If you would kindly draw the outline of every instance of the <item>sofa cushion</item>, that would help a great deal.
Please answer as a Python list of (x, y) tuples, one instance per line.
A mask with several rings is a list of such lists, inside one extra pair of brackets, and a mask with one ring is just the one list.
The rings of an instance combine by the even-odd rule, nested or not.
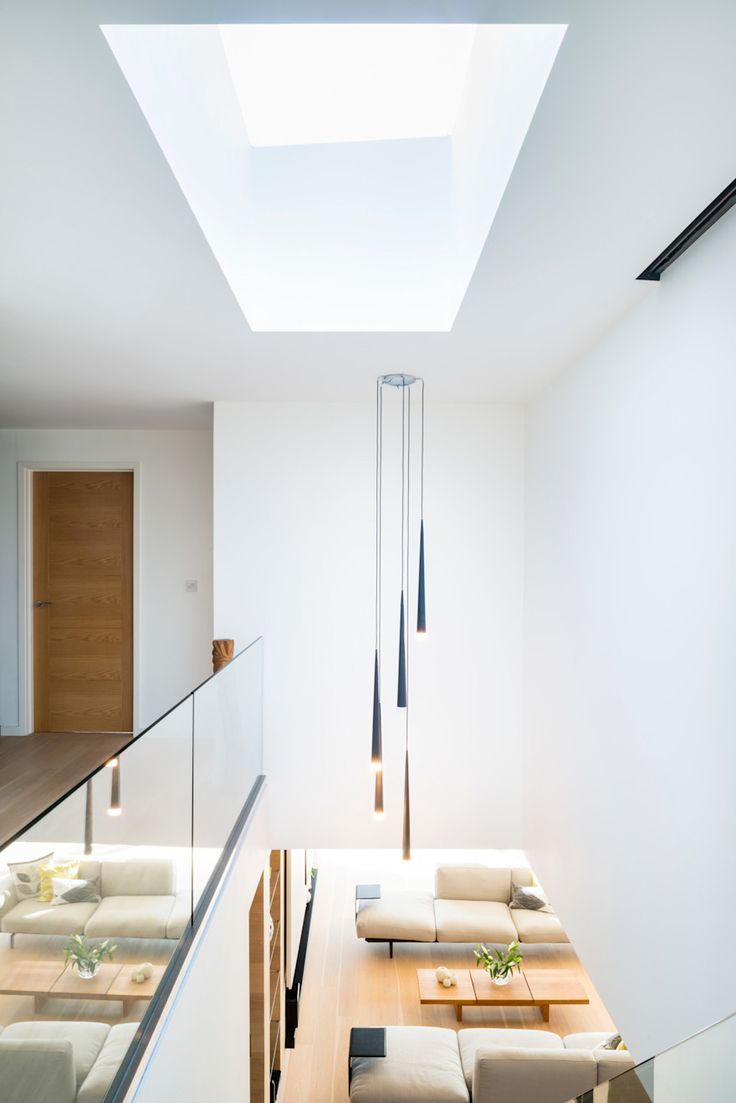
[[(122, 938), (127, 937), (165, 939), (167, 926), (174, 902), (173, 896), (122, 895), (104, 897), (87, 922), (84, 933), (88, 937), (107, 937)], [(53, 909), (60, 912), (65, 909)]]
[(76, 1095), (76, 1085), (72, 1045), (67, 1041), (30, 1041), (23, 1039), (6, 1039), (0, 1036), (0, 1100), (5, 1103), (74, 1103)]
[(534, 882), (534, 876), (532, 870), (528, 867), (518, 867), (511, 870), (511, 879), (513, 883), (526, 887), (532, 886)]
[(507, 945), (517, 939), (517, 933), (511, 918), (507, 904), (488, 900), (448, 899), (437, 899), (434, 904), (437, 940), (441, 942), (481, 942)]
[(138, 1023), (123, 1023), (112, 1027), (92, 1068), (79, 1091), (76, 1103), (99, 1103), (103, 1100), (134, 1037), (139, 1025)]
[(583, 1032), (566, 1035), (563, 1039), (563, 1044), (565, 1048), (576, 1049), (585, 1049), (591, 1051), (602, 1045), (613, 1036), (614, 1031), (608, 1031), (604, 1032)]
[(359, 938), (389, 939), (425, 942), (434, 942), (436, 937), (434, 899), (430, 893), (408, 892), (367, 901), (361, 905), (356, 917), (356, 931)]
[(1, 925), (3, 932), (56, 935), (82, 934), (88, 921), (98, 906), (92, 903), (81, 903), (58, 906), (42, 903), (36, 900), (22, 900), (3, 916)]
[(510, 909), (510, 917), (518, 934), (519, 941), (523, 943), (567, 943), (569, 940), (557, 916), (551, 913), (518, 909)]
[(80, 1086), (88, 1074), (102, 1048), (110, 1030), (108, 1024), (75, 1021), (55, 1022), (36, 1021), (16, 1023), (4, 1028), (1, 1041), (14, 1040), (34, 1041), (55, 1043), (66, 1042), (71, 1043), (76, 1086)]
[(175, 899), (174, 903), (167, 922), (166, 937), (169, 939), (179, 939), (183, 934), (191, 918), (191, 908), (192, 902), (190, 894), (179, 894)]
[(419, 1100), (429, 1103), (468, 1103), (468, 1096), (459, 1055), (455, 1031), (447, 1029), (424, 1027), (386, 1027), (386, 1056), (382, 1058), (354, 1058), (350, 1095), (351, 1103), (412, 1103)]
[(612, 1032), (587, 1032), (568, 1035), (564, 1039), (565, 1048), (589, 1050), (593, 1055), (598, 1065), (598, 1083), (601, 1084), (634, 1067), (635, 1062), (631, 1055), (628, 1051), (611, 1050), (604, 1048), (604, 1043), (612, 1037)]
[(472, 1089), (473, 1103), (565, 1103), (593, 1089), (597, 1082), (597, 1067), (592, 1053), (586, 1051), (550, 1048), (499, 1047), (476, 1051)]
[(531, 1029), (521, 1030), (498, 1028), (477, 1028), (458, 1031), (458, 1041), (462, 1065), (467, 1086), (471, 1091), (476, 1053), (480, 1050), (486, 1050), (494, 1046), (505, 1048), (509, 1047), (559, 1050), (564, 1048), (562, 1041), (557, 1034), (548, 1031)]
[(461, 866), (457, 865), (437, 866), (435, 877), (435, 897), (439, 899), (483, 901), (495, 901), (508, 904), (511, 897), (511, 872), (509, 868), (494, 868), (478, 865)]
[(174, 864), (168, 860), (138, 860), (136, 861), (108, 861), (101, 863), (101, 893), (102, 897), (131, 895), (144, 896), (174, 896)]

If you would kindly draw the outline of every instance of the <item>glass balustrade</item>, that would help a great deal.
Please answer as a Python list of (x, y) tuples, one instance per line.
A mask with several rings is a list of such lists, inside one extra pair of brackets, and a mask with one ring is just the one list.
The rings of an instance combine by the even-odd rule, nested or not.
[(258, 640), (141, 734), (115, 758), (0, 851), (0, 1103), (71, 1103), (103, 1100), (141, 1024), (151, 1018), (151, 1004), (160, 985), (168, 981), (181, 938), (190, 936), (198, 905), (204, 907), (232, 832), (262, 770), (262, 641)]
[(579, 1103), (733, 1103), (735, 1096), (730, 1067), (730, 1057), (736, 1050), (736, 1015), (733, 1015), (671, 1047), (654, 1057), (615, 1077), (582, 1097)]

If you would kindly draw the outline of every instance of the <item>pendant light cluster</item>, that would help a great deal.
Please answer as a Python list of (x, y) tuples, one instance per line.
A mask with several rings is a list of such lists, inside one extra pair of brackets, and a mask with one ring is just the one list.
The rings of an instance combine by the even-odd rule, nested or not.
[(383, 410), (383, 388), (387, 386), (399, 390), (401, 397), (401, 495), (401, 512), (399, 623), (396, 703), (404, 717), (404, 784), (402, 854), (405, 861), (411, 857), (410, 784), (409, 775), (409, 643), (407, 631), (408, 597), (410, 590), (410, 557), (412, 438), (411, 386), (418, 382), (421, 387), (421, 423), (419, 456), (420, 486), (419, 564), (417, 577), (416, 634), (419, 639), (426, 633), (424, 549), (424, 380), (404, 373), (378, 377), (376, 391), (376, 530), (375, 553), (375, 641), (371, 759), (371, 768), (375, 774), (374, 811), (375, 818), (382, 818), (384, 810), (381, 685), (383, 519), (382, 515), (384, 435)]

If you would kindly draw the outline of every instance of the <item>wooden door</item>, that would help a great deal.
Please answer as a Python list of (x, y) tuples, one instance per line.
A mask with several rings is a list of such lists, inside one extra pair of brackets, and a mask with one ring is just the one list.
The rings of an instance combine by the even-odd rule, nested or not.
[(133, 473), (129, 471), (34, 472), (33, 482), (34, 727), (36, 731), (130, 732), (133, 724), (132, 678), (133, 664)]

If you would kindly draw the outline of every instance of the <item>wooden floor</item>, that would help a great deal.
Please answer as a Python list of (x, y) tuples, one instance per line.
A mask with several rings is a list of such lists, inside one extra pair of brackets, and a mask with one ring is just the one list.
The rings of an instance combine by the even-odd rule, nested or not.
[(46, 733), (41, 732), (25, 736), (0, 736), (0, 848), (22, 828), (62, 796), (72, 787), (126, 744), (126, 736), (118, 734)]
[(357, 1025), (418, 1025), (441, 1026), (456, 1030), (465, 1027), (492, 1026), (551, 1030), (561, 1035), (588, 1030), (614, 1030), (614, 1025), (579, 961), (569, 946), (528, 947), (524, 952), (526, 963), (535, 967), (565, 968), (574, 970), (592, 1001), (586, 1006), (551, 1007), (550, 1023), (544, 1024), (537, 1008), (464, 1008), (463, 1023), (458, 1024), (452, 1007), (420, 1006), (418, 997), (416, 969), (444, 964), (452, 968), (472, 967), (472, 947), (462, 945), (398, 944), (392, 961), (385, 945), (359, 942), (354, 933), (354, 884), (363, 878), (355, 870), (321, 856), (295, 1049), (288, 1051), (286, 1074), (278, 1103), (345, 1103), (347, 1099), (347, 1057), (349, 1029)]

